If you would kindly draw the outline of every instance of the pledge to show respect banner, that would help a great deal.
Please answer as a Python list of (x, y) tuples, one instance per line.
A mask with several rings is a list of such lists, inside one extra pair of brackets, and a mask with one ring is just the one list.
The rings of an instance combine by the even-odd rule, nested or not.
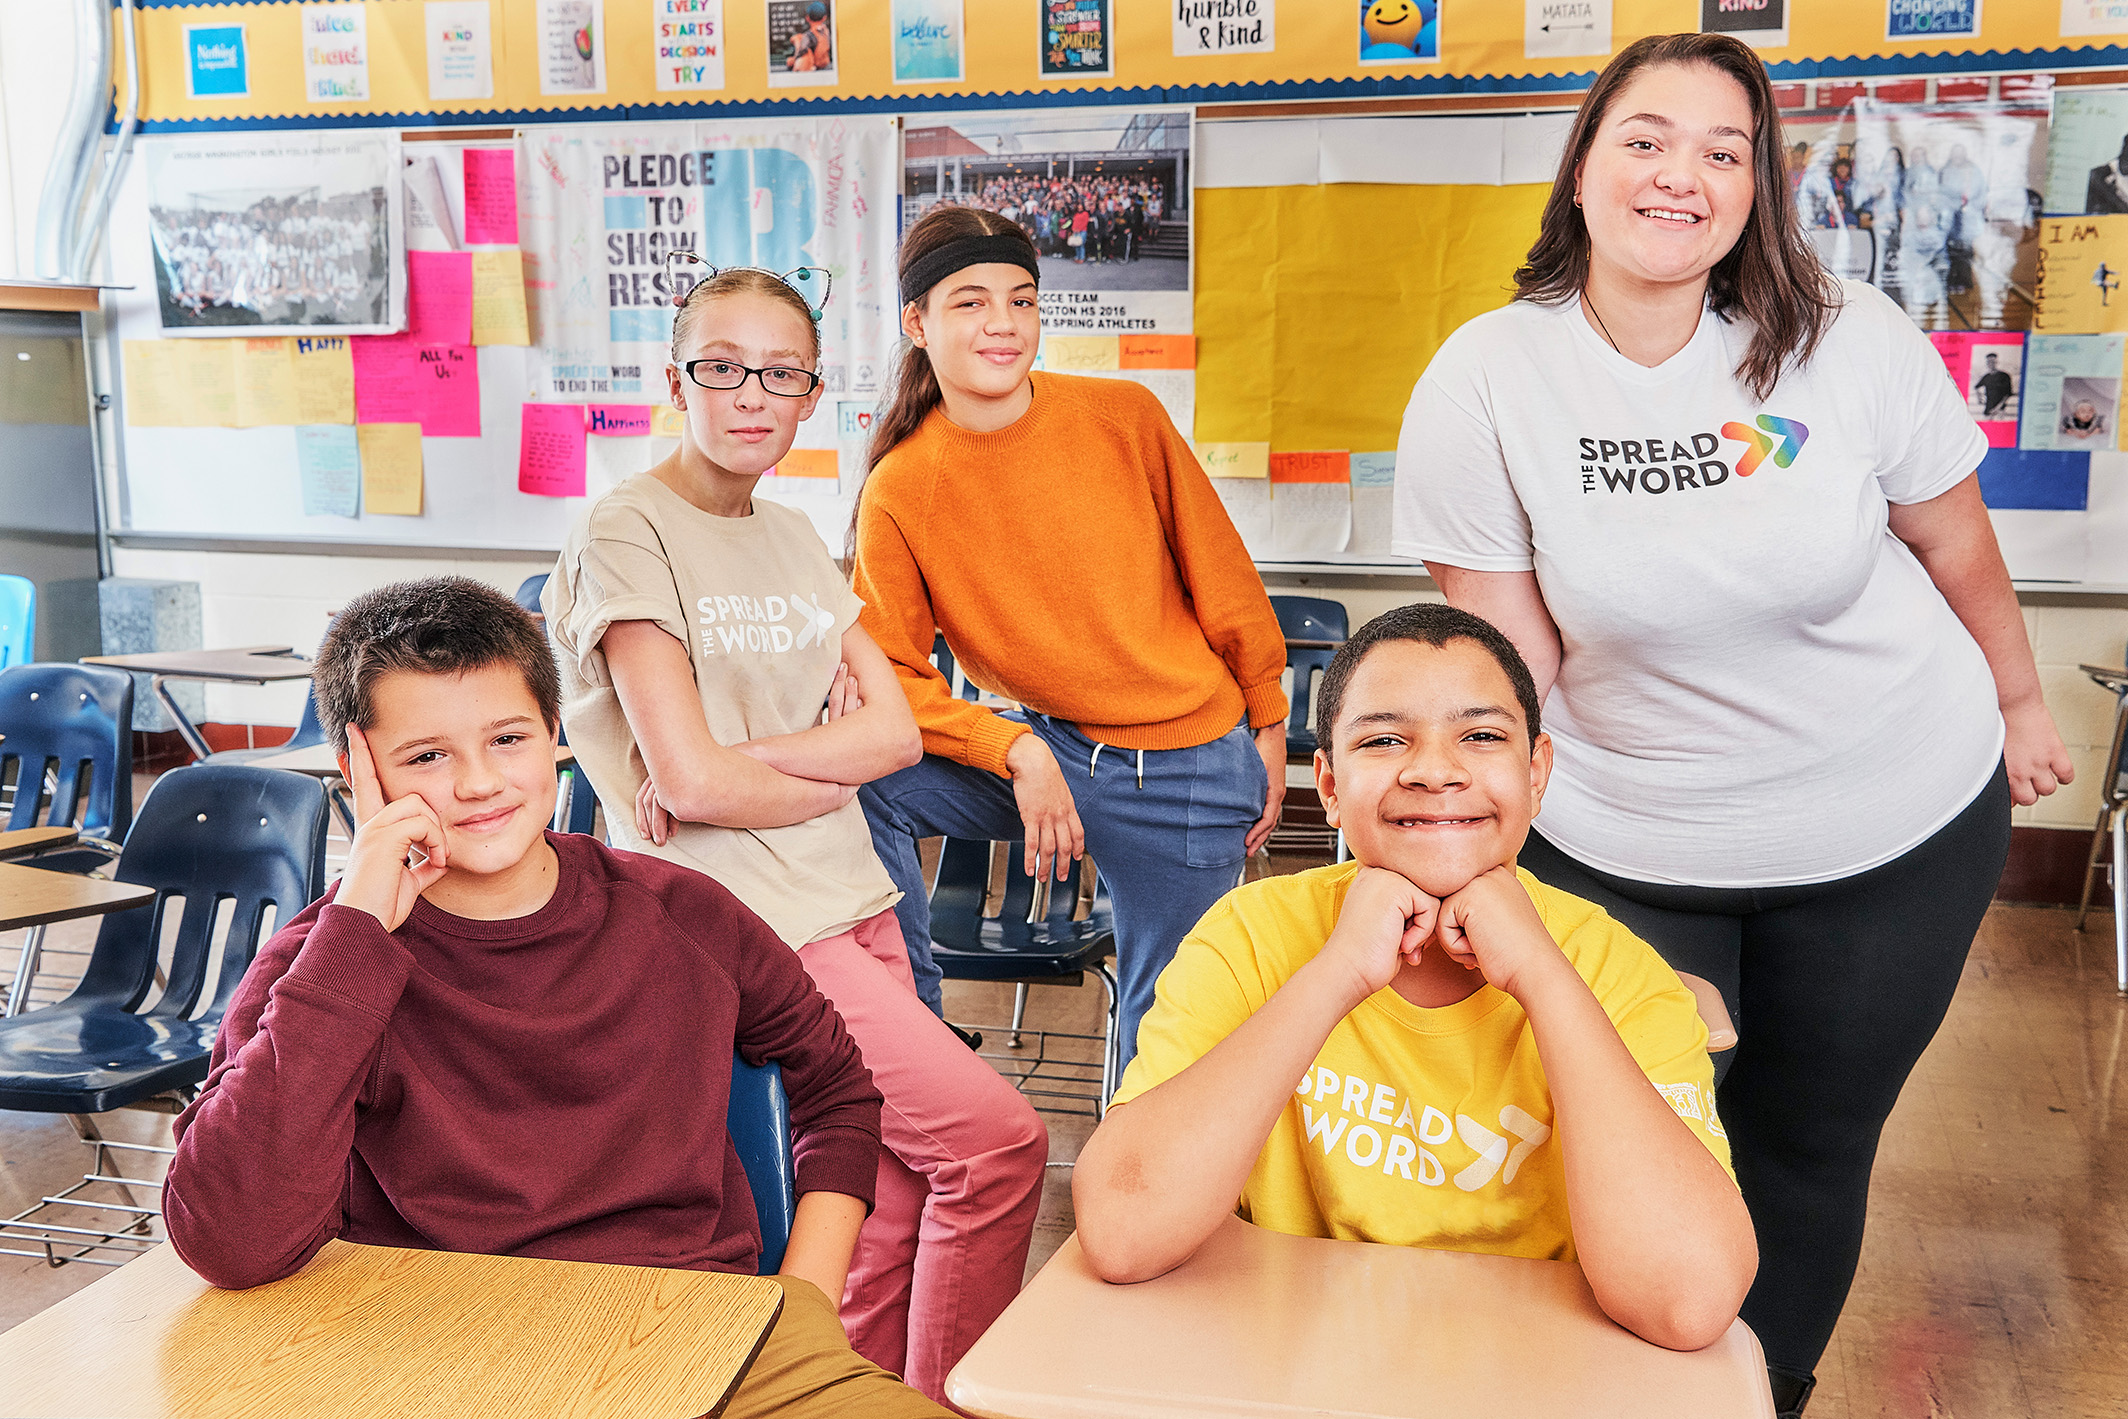
[(541, 399), (663, 402), (675, 296), (706, 274), (699, 264), (665, 262), (668, 251), (692, 249), (714, 266), (754, 266), (781, 274), (806, 265), (828, 269), (834, 286), (821, 320), (822, 376), (829, 396), (878, 394), (896, 331), (892, 289), (900, 157), (892, 119), (864, 116), (631, 125), (609, 129), (520, 133), (521, 232), (532, 333), (531, 371)]

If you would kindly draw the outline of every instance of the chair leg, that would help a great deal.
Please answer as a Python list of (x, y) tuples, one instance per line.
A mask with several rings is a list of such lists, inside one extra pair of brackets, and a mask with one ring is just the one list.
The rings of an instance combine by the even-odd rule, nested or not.
[(42, 924), (28, 929), (21, 951), (14, 980), (5, 1002), (4, 1017), (11, 1017), (21, 1014), (27, 1007), (29, 992), (41, 959), (42, 945), (46, 929)]
[(2084, 931), (2094, 883), (2104, 858), (2109, 827), (2116, 811), (2110, 803), (2100, 809), (2091, 839), (2076, 921), (2076, 931)]
[(1337, 830), (1334, 862), (1341, 863), (1348, 860), (1350, 856), (1342, 829)]
[(2117, 991), (2128, 995), (2128, 812), (2115, 815), (2112, 836), (2113, 858), (2113, 885)]
[(1022, 1047), (1022, 1029), (1029, 996), (1029, 988), (1028, 983), (1022, 982), (1015, 985), (1014, 1003), (1011, 1026), (1007, 1048), (1018, 1049)]
[(1119, 1025), (1120, 995), (1117, 982), (1104, 961), (1096, 965), (1095, 969), (1104, 987), (1106, 1003), (1102, 1081), (1100, 1097), (1095, 1110), (1097, 1122), (1104, 1117), (1108, 1102), (1119, 1083), (1120, 1059)]

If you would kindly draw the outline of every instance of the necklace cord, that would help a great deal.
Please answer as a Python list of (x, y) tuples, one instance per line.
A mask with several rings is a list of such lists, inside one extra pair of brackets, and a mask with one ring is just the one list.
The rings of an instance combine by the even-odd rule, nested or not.
[(1612, 344), (1614, 351), (1622, 354), (1622, 350), (1612, 336), (1598, 311), (1584, 289), (1580, 297), (1595, 320), (1608, 343)]

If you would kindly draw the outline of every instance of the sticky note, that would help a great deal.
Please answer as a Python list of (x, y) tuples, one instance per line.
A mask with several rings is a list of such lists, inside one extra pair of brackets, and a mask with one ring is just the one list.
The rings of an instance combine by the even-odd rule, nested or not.
[(1302, 451), (1270, 454), (1269, 476), (1272, 483), (1349, 483), (1350, 454), (1344, 451)]
[(423, 468), (420, 426), (410, 422), (361, 424), (356, 429), (361, 461), (361, 506), (371, 514), (421, 516), (423, 509)]
[(415, 381), (418, 371), (414, 356), (419, 347), (407, 335), (399, 335), (351, 338), (351, 354), (357, 423), (419, 423), (420, 392)]
[(1119, 342), (1116, 336), (1059, 336), (1045, 337), (1040, 346), (1043, 368), (1057, 372), (1113, 371), (1119, 369)]
[(1266, 479), (1269, 475), (1270, 450), (1268, 442), (1213, 442), (1194, 445), (1197, 455), (1207, 475), (1214, 478)]
[(234, 349), (227, 339), (155, 339), (121, 342), (127, 423), (137, 426), (206, 427), (237, 425), (237, 408)]
[(463, 153), (464, 176), (465, 240), (470, 245), (516, 245), (519, 239), (514, 149), (468, 148)]
[(587, 409), (589, 434), (607, 437), (630, 437), (647, 435), (652, 432), (652, 407), (641, 405), (618, 405), (592, 404)]
[(232, 348), (238, 426), (249, 427), (298, 424), (299, 420), (291, 342), (288, 337), (246, 338), (229, 341)]
[(684, 417), (681, 411), (669, 405), (661, 405), (653, 407), (650, 432), (655, 436), (679, 438), (682, 434), (684, 425)]
[(1394, 487), (1396, 454), (1391, 452), (1354, 453), (1350, 455), (1350, 481), (1354, 487), (1385, 488)]
[(1196, 361), (1196, 343), (1194, 335), (1124, 335), (1119, 338), (1119, 369), (1194, 369)]
[(351, 424), (355, 422), (354, 383), (350, 341), (346, 336), (292, 338), (290, 357), (296, 396), (296, 423), (300, 425)]
[(407, 335), (421, 345), (464, 345), (472, 342), (473, 283), (471, 254), (463, 252), (408, 251)]
[(835, 479), (838, 475), (837, 451), (832, 449), (794, 449), (788, 451), (772, 471), (776, 477)]
[(358, 514), (361, 483), (361, 465), (357, 430), (351, 425), (336, 424), (295, 428), (304, 515), (354, 517)]
[(416, 419), (426, 437), (479, 437), (481, 431), (477, 358), (474, 347), (468, 345), (424, 346), (415, 350)]
[(471, 338), (474, 345), (530, 345), (530, 339), (520, 249), (512, 248), (471, 252)]
[(526, 403), (522, 407), (521, 438), (518, 486), (521, 492), (545, 496), (584, 497), (586, 489), (586, 443), (585, 410), (583, 405)]

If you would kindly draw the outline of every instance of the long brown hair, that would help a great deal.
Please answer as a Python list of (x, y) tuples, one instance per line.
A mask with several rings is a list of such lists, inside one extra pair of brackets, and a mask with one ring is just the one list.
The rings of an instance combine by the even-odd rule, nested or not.
[(1735, 80), (1747, 96), (1755, 126), (1751, 144), (1755, 193), (1749, 218), (1734, 247), (1709, 272), (1708, 297), (1717, 316), (1750, 319), (1756, 330), (1735, 374), (1761, 402), (1770, 396), (1784, 367), (1806, 365), (1830, 326), (1839, 306), (1839, 291), (1803, 235), (1789, 182), (1774, 97), (1762, 61), (1741, 41), (1719, 32), (1648, 36), (1623, 49), (1602, 72), (1576, 114), (1542, 218), (1539, 237), (1515, 277), (1518, 298), (1551, 304), (1577, 298), (1586, 286), (1590, 263), (1590, 235), (1575, 196), (1580, 171), (1612, 103), (1644, 69), (1674, 65), (1707, 66)]
[[(905, 340), (889, 399), (866, 444), (866, 477), (890, 451), (913, 435), (943, 397), (927, 351)], [(989, 210), (953, 205), (938, 205), (917, 221), (903, 238), (897, 260), (897, 280), (923, 258), (948, 243), (967, 237), (995, 236), (1016, 237), (1025, 244), (1030, 261), (1038, 261), (1037, 250), (1022, 228), (1012, 220)], [(855, 556), (857, 519), (863, 500), (860, 484), (849, 527), (847, 553)], [(927, 290), (919, 301), (929, 299)]]

